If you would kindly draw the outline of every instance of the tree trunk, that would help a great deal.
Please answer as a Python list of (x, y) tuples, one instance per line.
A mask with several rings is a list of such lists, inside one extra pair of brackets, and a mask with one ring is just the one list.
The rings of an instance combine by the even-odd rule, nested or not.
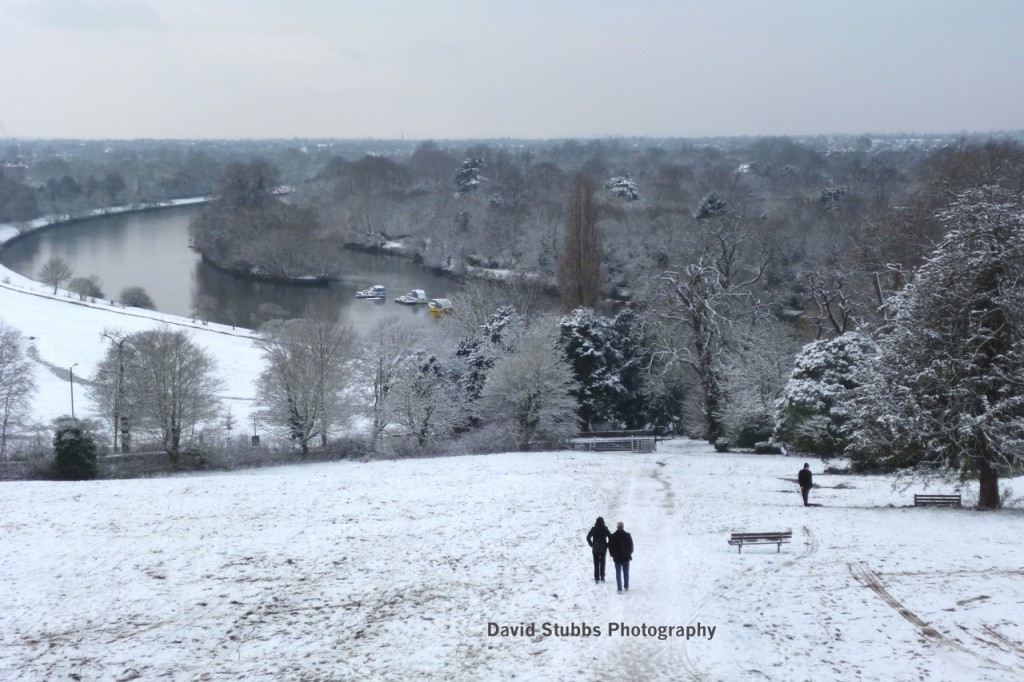
[(998, 472), (990, 463), (987, 458), (982, 458), (979, 473), (979, 490), (978, 509), (996, 509), (1000, 507), (1000, 496), (998, 484)]

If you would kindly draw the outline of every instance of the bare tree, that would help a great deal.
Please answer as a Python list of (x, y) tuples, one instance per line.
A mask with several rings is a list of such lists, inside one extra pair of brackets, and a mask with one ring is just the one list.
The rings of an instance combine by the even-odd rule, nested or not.
[(79, 300), (85, 301), (88, 298), (103, 298), (102, 284), (99, 278), (95, 274), (88, 277), (76, 277), (71, 279), (68, 285), (68, 290), (79, 295)]
[(375, 325), (364, 338), (361, 353), (361, 363), (362, 383), (370, 389), (371, 436), (375, 445), (383, 436), (385, 431), (393, 421), (394, 407), (391, 395), (402, 374), (412, 369), (416, 352), (419, 348), (422, 331), (409, 319), (392, 316)]
[(87, 387), (87, 393), (97, 407), (99, 412), (108, 420), (112, 429), (112, 452), (129, 452), (131, 442), (130, 431), (131, 413), (134, 406), (127, 381), (127, 353), (131, 352), (131, 346), (127, 344), (129, 336), (119, 329), (105, 328), (100, 336), (110, 342), (106, 354), (97, 367), (93, 380)]
[(56, 294), (58, 289), (62, 283), (68, 280), (72, 275), (72, 270), (66, 261), (62, 258), (58, 256), (53, 256), (46, 261), (39, 274), (41, 282), (53, 286), (53, 294)]
[(581, 173), (575, 176), (570, 197), (566, 208), (565, 237), (557, 271), (557, 280), (564, 313), (579, 307), (594, 308), (598, 302), (602, 280), (602, 250), (600, 234), (597, 227), (598, 213), (593, 184), (589, 177)]
[(703, 436), (712, 443), (726, 433), (721, 418), (725, 395), (724, 372), (728, 330), (741, 311), (756, 311), (756, 303), (750, 288), (759, 281), (768, 263), (767, 253), (758, 254), (756, 263), (748, 266), (739, 255), (738, 248), (746, 235), (728, 228), (714, 230), (711, 240), (694, 263), (681, 268), (663, 272), (658, 279), (661, 298), (660, 318), (668, 327), (662, 341), (664, 350), (672, 357), (692, 369), (699, 381), (701, 400), (700, 410), (705, 423)]
[(422, 448), (430, 443), (449, 436), (457, 429), (468, 422), (468, 409), (469, 395), (458, 382), (458, 376), (446, 363), (420, 349), (410, 359), (409, 366), (397, 376), (389, 396), (390, 410), (394, 424), (404, 430), (405, 434), (415, 439), (416, 446)]
[(220, 383), (215, 374), (217, 364), (208, 353), (193, 342), (185, 332), (163, 328), (131, 334), (125, 341), (125, 390), (135, 403), (138, 427), (159, 439), (173, 466), (179, 466), (181, 452), (192, 447), (204, 425), (216, 419), (220, 410)]
[(337, 413), (338, 394), (343, 387), (345, 363), (350, 359), (354, 339), (351, 329), (321, 317), (272, 321), (261, 327), (257, 346), (262, 350), (267, 366), (261, 374), (257, 387), (257, 402), (262, 408), (261, 416), (269, 428), (282, 431), (299, 446), (303, 457), (308, 457), (310, 442), (319, 436), (322, 445), (326, 445), (328, 434)]
[(497, 281), (475, 278), (468, 280), (457, 294), (452, 296), (453, 308), (459, 313), (445, 318), (446, 326), (451, 327), (457, 336), (476, 336), (499, 308), (510, 306), (523, 318), (530, 319), (551, 307), (550, 299), (546, 296), (541, 285), (526, 276), (518, 276), (506, 281)]
[(31, 364), (22, 349), (20, 332), (0, 321), (0, 456), (6, 464), (7, 458), (7, 442), (14, 429), (22, 424), (27, 415), (35, 385)]

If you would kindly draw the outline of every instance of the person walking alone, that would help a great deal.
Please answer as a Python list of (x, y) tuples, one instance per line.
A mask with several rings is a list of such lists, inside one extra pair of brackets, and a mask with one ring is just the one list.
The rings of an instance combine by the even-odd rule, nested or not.
[(605, 571), (608, 543), (611, 533), (605, 523), (604, 518), (599, 516), (596, 520), (595, 524), (586, 537), (588, 543), (592, 550), (594, 566), (594, 577), (595, 583), (605, 582)]
[(812, 487), (812, 472), (810, 471), (809, 464), (805, 463), (802, 470), (799, 471), (798, 476), (798, 483), (800, 487), (804, 506), (810, 506), (808, 500), (809, 493)]
[(629, 567), (634, 547), (631, 534), (625, 531), (623, 522), (618, 520), (616, 532), (612, 533), (608, 543), (608, 549), (614, 562), (616, 574), (617, 591), (629, 590)]

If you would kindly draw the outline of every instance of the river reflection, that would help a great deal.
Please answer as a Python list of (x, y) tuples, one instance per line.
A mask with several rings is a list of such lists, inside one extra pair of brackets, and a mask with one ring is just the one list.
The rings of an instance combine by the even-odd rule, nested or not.
[[(290, 316), (300, 316), (307, 304), (316, 297), (325, 297), (338, 307), (341, 318), (348, 321), (359, 331), (365, 331), (377, 321), (396, 314), (429, 318), (425, 306), (406, 306), (394, 303), (392, 299), (414, 288), (424, 289), (429, 297), (449, 296), (459, 290), (458, 281), (432, 273), (404, 259), (345, 252), (341, 279), (325, 287), (302, 287), (244, 280), (212, 268), (188, 247), (188, 223), (199, 210), (199, 206), (182, 206), (147, 212), (99, 217), (30, 234), (7, 246), (0, 256), (0, 262), (17, 273), (36, 278), (44, 263), (54, 254), (67, 260), (75, 276), (98, 275), (108, 298), (116, 299), (123, 288), (141, 285), (150, 295), (160, 312), (191, 317), (198, 296), (209, 296), (216, 304), (209, 317), (213, 321), (250, 327), (260, 323), (262, 306), (279, 306)], [(356, 291), (378, 284), (387, 286), (388, 298), (380, 301), (355, 299)]]

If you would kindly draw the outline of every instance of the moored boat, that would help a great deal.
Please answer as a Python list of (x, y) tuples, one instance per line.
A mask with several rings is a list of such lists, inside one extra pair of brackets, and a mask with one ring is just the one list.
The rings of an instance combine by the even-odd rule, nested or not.
[(428, 305), (428, 312), (434, 316), (439, 316), (451, 314), (453, 310), (453, 308), (451, 300), (447, 298), (438, 298), (429, 300)]
[(420, 289), (414, 289), (403, 295), (394, 299), (396, 303), (411, 305), (420, 304), (427, 304), (429, 299), (427, 297), (424, 290)]
[(359, 299), (383, 299), (386, 295), (386, 288), (382, 285), (377, 285), (365, 290), (357, 291), (355, 296)]

